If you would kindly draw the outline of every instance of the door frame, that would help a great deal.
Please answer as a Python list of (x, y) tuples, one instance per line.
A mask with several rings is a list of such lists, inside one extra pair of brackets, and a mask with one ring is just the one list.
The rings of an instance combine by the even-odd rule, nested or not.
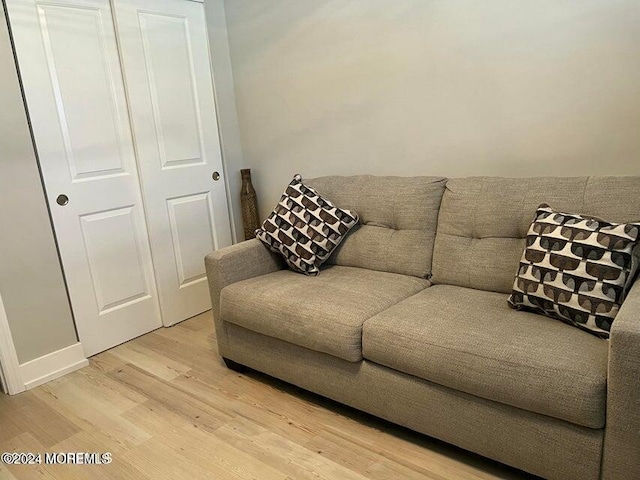
[(20, 372), (20, 367), (6, 313), (1, 295), (0, 296), (0, 372), (8, 391), (8, 394), (13, 395), (25, 391), (25, 385)]

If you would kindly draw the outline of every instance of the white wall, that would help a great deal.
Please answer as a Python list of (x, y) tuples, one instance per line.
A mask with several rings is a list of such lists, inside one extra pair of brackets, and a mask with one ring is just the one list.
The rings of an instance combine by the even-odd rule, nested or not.
[(636, 0), (428, 0), (333, 0), (306, 2), (295, 0), (226, 0), (225, 7), (238, 114), (246, 166), (252, 167), (263, 216), (272, 209), (289, 178), (297, 171), (305, 176), (364, 173), (405, 175), (430, 174), (449, 176), (484, 175), (526, 176), (551, 175), (640, 174), (640, 2)]
[(0, 12), (0, 223), (2, 230), (0, 237), (0, 289), (19, 362), (23, 363), (76, 343), (77, 339), (46, 205), (19, 85), (3, 7)]

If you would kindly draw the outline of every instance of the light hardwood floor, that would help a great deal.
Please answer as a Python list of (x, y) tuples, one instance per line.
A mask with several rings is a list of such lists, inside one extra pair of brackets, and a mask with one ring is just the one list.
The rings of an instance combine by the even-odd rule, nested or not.
[(240, 375), (227, 369), (217, 354), (210, 312), (167, 329), (163, 328), (93, 357), (88, 367), (14, 397), (0, 395), (0, 451), (63, 452), (111, 452), (114, 460), (110, 465), (74, 465), (8, 466), (0, 463), (0, 479), (121, 480), (274, 479), (334, 479), (338, 480), (455, 479), (529, 479), (533, 477), (335, 403), (255, 372)]

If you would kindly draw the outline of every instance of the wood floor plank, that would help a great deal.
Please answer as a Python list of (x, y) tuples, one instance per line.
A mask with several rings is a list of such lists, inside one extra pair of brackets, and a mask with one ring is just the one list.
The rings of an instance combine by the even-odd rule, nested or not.
[(526, 480), (534, 477), (322, 398), (256, 372), (241, 374), (227, 369), (218, 355), (211, 313), (207, 312), (168, 329), (161, 329), (91, 358), (88, 367), (13, 397), (0, 395), (0, 451), (71, 452), (111, 452), (114, 460), (110, 465), (82, 465), (0, 466), (0, 480), (210, 480), (396, 480)]
[[(29, 452), (36, 453), (45, 451), (45, 447), (29, 432), (25, 432), (7, 441), (0, 444), (0, 452)], [(6, 465), (6, 469), (17, 479), (22, 480), (55, 480), (56, 478), (52, 473), (51, 474), (43, 463), (36, 465)]]
[(135, 407), (129, 411), (123, 413), (123, 417), (130, 421), (153, 437), (165, 434), (169, 430), (176, 430), (185, 431), (191, 428), (197, 428), (198, 424), (193, 422), (187, 416), (176, 413), (170, 410), (162, 404), (154, 400), (147, 400), (146, 402)]
[(136, 445), (148, 439), (149, 435), (125, 419), (120, 415), (121, 411), (117, 405), (111, 406), (93, 392), (84, 390), (78, 385), (82, 385), (81, 374), (76, 373), (59, 380), (65, 380), (51, 385), (45, 385), (33, 394), (39, 396), (48, 406), (51, 412), (62, 416), (75, 424), (79, 429), (87, 431), (98, 429), (111, 440), (114, 447), (125, 448)]
[(213, 432), (231, 418), (229, 413), (222, 412), (213, 402), (207, 403), (199, 399), (195, 395), (184, 391), (158, 378), (131, 365), (127, 365), (109, 374), (113, 378), (127, 385), (132, 389), (139, 392), (163, 405), (170, 411), (184, 417), (200, 427)]
[(129, 364), (134, 365), (164, 380), (170, 380), (190, 370), (190, 367), (184, 365), (141, 345), (137, 342), (126, 343), (111, 350), (111, 353)]
[(113, 370), (124, 366), (127, 362), (117, 357), (110, 352), (112, 351), (106, 351), (92, 357), (89, 360), (93, 368), (104, 373), (107, 373)]
[[(16, 416), (16, 412), (19, 408), (18, 396), (11, 397), (0, 393), (0, 444), (1, 444), (25, 432), (24, 425), (19, 425), (16, 421), (20, 419)], [(20, 397), (24, 395), (23, 393)]]
[(21, 401), (19, 406), (13, 413), (12, 423), (20, 430), (27, 433), (36, 439), (43, 447), (48, 447), (67, 438), (80, 430), (77, 426), (72, 423), (69, 419), (57, 412), (53, 411), (32, 392), (28, 391), (21, 394)]
[(316, 454), (327, 458), (365, 476), (368, 469), (373, 465), (380, 461), (380, 457), (377, 453), (367, 449), (355, 443), (326, 431), (322, 431), (311, 440), (305, 444), (305, 447)]
[(258, 425), (252, 421), (239, 416), (233, 421), (220, 428), (214, 435), (239, 448), (251, 448), (250, 452), (262, 461), (288, 474), (293, 478), (339, 479), (350, 480), (362, 480), (367, 478), (348, 468), (304, 447), (293, 441)]
[(208, 480), (215, 477), (205, 468), (192, 462), (184, 456), (179, 454), (162, 440), (158, 438), (155, 438), (126, 452), (121, 456), (123, 460), (138, 470), (144, 472), (146, 476), (154, 480), (174, 480), (178, 479), (199, 480)]
[[(436, 473), (423, 471), (419, 469), (414, 469), (399, 463), (383, 459), (369, 466), (365, 469), (364, 474), (368, 479), (375, 480), (402, 479), (405, 480), (453, 480), (453, 478), (459, 478), (460, 472), (456, 473), (456, 477), (442, 476)], [(470, 479), (473, 477), (467, 477)]]
[[(478, 470), (468, 464), (479, 458), (464, 451), (394, 425), (368, 418), (365, 422), (380, 426), (363, 435), (361, 431), (364, 424), (355, 427), (351, 424), (346, 428), (338, 423), (328, 423), (325, 435), (329, 435), (336, 443), (345, 441), (367, 451), (373, 452), (377, 455), (379, 460), (367, 473), (370, 477), (384, 479), (387, 472), (397, 472), (412, 478), (417, 474), (416, 478), (445, 479), (485, 480), (496, 478), (492, 475)], [(391, 431), (396, 435), (388, 435)], [(511, 478), (505, 475), (504, 479)]]
[(0, 479), (5, 480), (17, 480), (15, 476), (9, 471), (7, 466), (0, 462)]
[(209, 330), (204, 331), (200, 330), (192, 330), (183, 327), (179, 324), (170, 328), (156, 330), (153, 335), (176, 340), (185, 345), (189, 345), (202, 348), (209, 348), (213, 344), (212, 339), (209, 335)]
[(90, 366), (79, 370), (74, 378), (73, 382), (75, 386), (90, 394), (95, 395), (100, 401), (94, 402), (113, 412), (120, 412), (128, 410), (141, 403), (147, 400), (145, 396), (133, 390), (105, 375), (91, 364)]
[(294, 399), (288, 398), (286, 402), (281, 398), (282, 393), (255, 380), (234, 374), (237, 379), (232, 379), (233, 384), (238, 381), (241, 388), (231, 386), (228, 381), (214, 386), (194, 376), (184, 376), (175, 379), (172, 383), (204, 399), (215, 397), (215, 404), (244, 417), (274, 432), (300, 442), (306, 442), (315, 435), (322, 427), (307, 410), (300, 408), (309, 404), (299, 403)]
[(192, 463), (203, 467), (212, 474), (213, 478), (226, 478), (280, 480), (286, 479), (286, 475), (274, 468), (262, 462), (257, 458), (223, 441), (217, 437), (197, 428), (187, 427), (187, 431), (168, 430), (154, 439), (170, 447), (174, 452)]
[(51, 451), (64, 452), (90, 452), (103, 453), (108, 452), (112, 454), (112, 463), (105, 465), (87, 465), (83, 466), (73, 465), (63, 465), (50, 466), (46, 468), (58, 478), (62, 478), (66, 480), (82, 480), (86, 479), (97, 480), (151, 480), (142, 472), (125, 461), (123, 454), (127, 449), (117, 446), (99, 429), (88, 431), (82, 431), (52, 447)]
[(204, 346), (190, 345), (188, 349), (185, 349), (185, 344), (175, 338), (167, 337), (159, 335), (154, 332), (151, 334), (145, 335), (135, 340), (137, 344), (159, 352), (170, 359), (181, 363), (190, 368), (200, 367), (204, 370), (210, 369), (210, 366), (215, 364), (218, 358), (211, 345)]

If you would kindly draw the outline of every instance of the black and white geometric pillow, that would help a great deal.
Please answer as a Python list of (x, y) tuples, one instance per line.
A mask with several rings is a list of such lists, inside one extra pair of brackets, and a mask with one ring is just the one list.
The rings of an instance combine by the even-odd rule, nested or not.
[(303, 184), (300, 175), (295, 175), (285, 191), (275, 209), (255, 232), (257, 237), (274, 252), (282, 254), (286, 262), (292, 270), (312, 276), (319, 274), (319, 267), (359, 221), (358, 215), (354, 212), (336, 207), (332, 202), (318, 194), (314, 189)]
[(640, 242), (640, 223), (616, 224), (580, 215), (555, 212), (547, 205), (540, 205), (527, 234), (526, 245), (508, 302), (513, 308), (525, 308), (566, 322), (607, 339), (613, 321), (635, 276), (638, 266), (638, 246)]

